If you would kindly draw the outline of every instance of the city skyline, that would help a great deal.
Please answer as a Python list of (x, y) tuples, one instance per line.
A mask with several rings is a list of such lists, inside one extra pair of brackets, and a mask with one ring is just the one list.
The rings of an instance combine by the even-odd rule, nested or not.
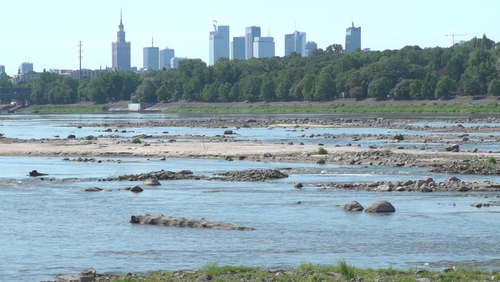
[(11, 76), (17, 73), (18, 67), (24, 62), (33, 63), (35, 71), (54, 69), (78, 69), (77, 45), (81, 40), (83, 53), (82, 68), (87, 69), (112, 68), (110, 43), (115, 41), (119, 16), (122, 8), (127, 41), (131, 43), (131, 66), (142, 67), (143, 47), (150, 46), (151, 36), (155, 36), (155, 45), (161, 49), (170, 48), (176, 50), (176, 56), (201, 59), (208, 64), (207, 34), (212, 28), (212, 20), (217, 20), (219, 24), (231, 26), (231, 38), (245, 35), (245, 27), (260, 25), (262, 36), (275, 38), (277, 56), (284, 56), (284, 36), (297, 30), (306, 32), (308, 41), (315, 41), (319, 48), (325, 49), (329, 44), (342, 44), (345, 48), (345, 31), (352, 21), (363, 28), (362, 47), (374, 50), (400, 49), (408, 45), (417, 45), (421, 47), (450, 47), (453, 39), (457, 42), (485, 35), (490, 39), (500, 42), (500, 32), (493, 23), (496, 16), (495, 12), (500, 6), (500, 2), (491, 0), (481, 1), (481, 13), (471, 13), (477, 6), (465, 1), (437, 1), (423, 0), (418, 3), (410, 3), (393, 0), (378, 1), (360, 0), (348, 1), (350, 3), (319, 0), (312, 5), (305, 6), (294, 0), (287, 2), (286, 9), (283, 3), (257, 0), (250, 6), (230, 1), (186, 1), (182, 3), (169, 3), (153, 0), (147, 5), (136, 2), (118, 4), (92, 0), (75, 10), (70, 2), (59, 0), (52, 0), (50, 6), (38, 1), (29, 1), (23, 6), (10, 1), (3, 4), (3, 9), (9, 12), (2, 17), (0, 52), (0, 65), (5, 65), (5, 71)]

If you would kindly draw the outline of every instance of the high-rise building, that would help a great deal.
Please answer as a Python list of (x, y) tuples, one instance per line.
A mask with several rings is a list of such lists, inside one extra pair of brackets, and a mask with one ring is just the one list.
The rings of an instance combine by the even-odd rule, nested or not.
[(159, 54), (159, 49), (158, 47), (154, 47), (153, 38), (152, 41), (152, 46), (150, 47), (144, 47), (143, 50), (143, 67), (144, 69), (153, 70), (159, 70), (160, 61)]
[(224, 57), (229, 59), (229, 30), (230, 30), (229, 26), (214, 26), (214, 31), (210, 32), (209, 39), (209, 65), (214, 65), (219, 59)]
[(188, 58), (173, 57), (172, 59), (171, 57), (170, 68), (178, 68), (180, 62), (187, 59)]
[(31, 71), (32, 73), (33, 69), (33, 63), (31, 63), (23, 62), (19, 67), (19, 72), (20, 74), (24, 74), (29, 72)]
[(352, 27), (347, 28), (346, 31), (346, 36), (345, 51), (346, 53), (350, 53), (355, 51), (358, 49), (362, 50), (361, 49), (361, 27), (354, 27), (354, 22), (352, 22)]
[(253, 57), (254, 51), (253, 53), (254, 39), (261, 36), (261, 31), (260, 27), (252, 26), (246, 28), (245, 37), (245, 59), (249, 59)]
[(255, 39), (254, 37), (253, 52), (253, 57), (258, 58), (272, 57), (275, 56), (275, 45), (274, 38), (272, 37), (256, 37)]
[(285, 35), (285, 56), (289, 55), (294, 52), (303, 55), (301, 56), (305, 56), (306, 34), (307, 33), (303, 32), (295, 31), (294, 33)]
[(164, 69), (170, 69), (170, 62), (173, 57), (175, 57), (175, 50), (167, 47), (165, 49), (161, 50), (160, 51), (160, 69), (166, 68)]
[(244, 60), (246, 59), (245, 52), (245, 37), (241, 36), (242, 37), (233, 37), (233, 40), (231, 44), (231, 59), (235, 59)]
[(317, 44), (313, 41), (308, 41), (305, 46), (304, 53), (304, 57), (308, 57), (311, 53), (313, 50), (317, 49)]
[(131, 67), (131, 50), (130, 46), (131, 46), (130, 42), (126, 42), (125, 37), (124, 25), (122, 23), (122, 16), (120, 12), (120, 21), (119, 30), (117, 33), (117, 41), (112, 43), (112, 68), (115, 70), (129, 70)]

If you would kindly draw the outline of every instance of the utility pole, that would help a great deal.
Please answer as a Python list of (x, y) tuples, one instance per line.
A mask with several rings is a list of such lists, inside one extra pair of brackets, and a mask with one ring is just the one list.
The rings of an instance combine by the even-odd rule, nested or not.
[(81, 78), (81, 62), (83, 57), (82, 56), (83, 51), (82, 50), (82, 46), (83, 46), (81, 42), (82, 41), (79, 41), (78, 48), (79, 48), (78, 51), (79, 67), (79, 72), (78, 79), (80, 82)]

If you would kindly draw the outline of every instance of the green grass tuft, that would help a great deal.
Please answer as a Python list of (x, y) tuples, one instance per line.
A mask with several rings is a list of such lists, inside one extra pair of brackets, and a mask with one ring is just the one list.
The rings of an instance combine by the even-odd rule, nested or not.
[(132, 141), (133, 144), (139, 144), (143, 142), (138, 138), (134, 138)]
[(319, 147), (317, 151), (316, 150), (315, 154), (324, 155), (328, 154), (328, 151), (322, 147)]
[(340, 274), (345, 277), (349, 279), (354, 279), (356, 275), (357, 270), (355, 266), (347, 263), (344, 259), (338, 261), (338, 266)]

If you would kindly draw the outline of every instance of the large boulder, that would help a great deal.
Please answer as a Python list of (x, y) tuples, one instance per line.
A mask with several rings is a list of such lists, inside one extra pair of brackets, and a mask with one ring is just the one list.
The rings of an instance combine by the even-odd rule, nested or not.
[(348, 202), (344, 205), (344, 211), (363, 211), (364, 209), (362, 205), (358, 202), (353, 200)]
[(394, 135), (393, 140), (402, 141), (404, 140), (404, 136), (402, 134), (398, 133)]
[(370, 213), (392, 213), (396, 211), (393, 205), (389, 202), (385, 200), (381, 200), (368, 206), (365, 210), (365, 212)]
[(33, 177), (42, 176), (49, 175), (45, 173), (40, 173), (36, 170), (31, 170), (33, 171), (29, 172), (29, 176)]
[(164, 215), (153, 216), (148, 214), (143, 215), (131, 216), (130, 222), (134, 224), (145, 224), (160, 225), (176, 227), (203, 228), (221, 229), (228, 230), (254, 230), (254, 228), (234, 225), (229, 223), (216, 222), (208, 221), (203, 218), (199, 219), (187, 219), (183, 217), (164, 216)]
[(161, 185), (161, 184), (158, 180), (154, 179), (148, 179), (144, 181), (143, 182), (144, 185), (153, 186)]
[(136, 185), (130, 188), (131, 193), (132, 192), (139, 193), (139, 192), (143, 192), (143, 189), (138, 185)]

